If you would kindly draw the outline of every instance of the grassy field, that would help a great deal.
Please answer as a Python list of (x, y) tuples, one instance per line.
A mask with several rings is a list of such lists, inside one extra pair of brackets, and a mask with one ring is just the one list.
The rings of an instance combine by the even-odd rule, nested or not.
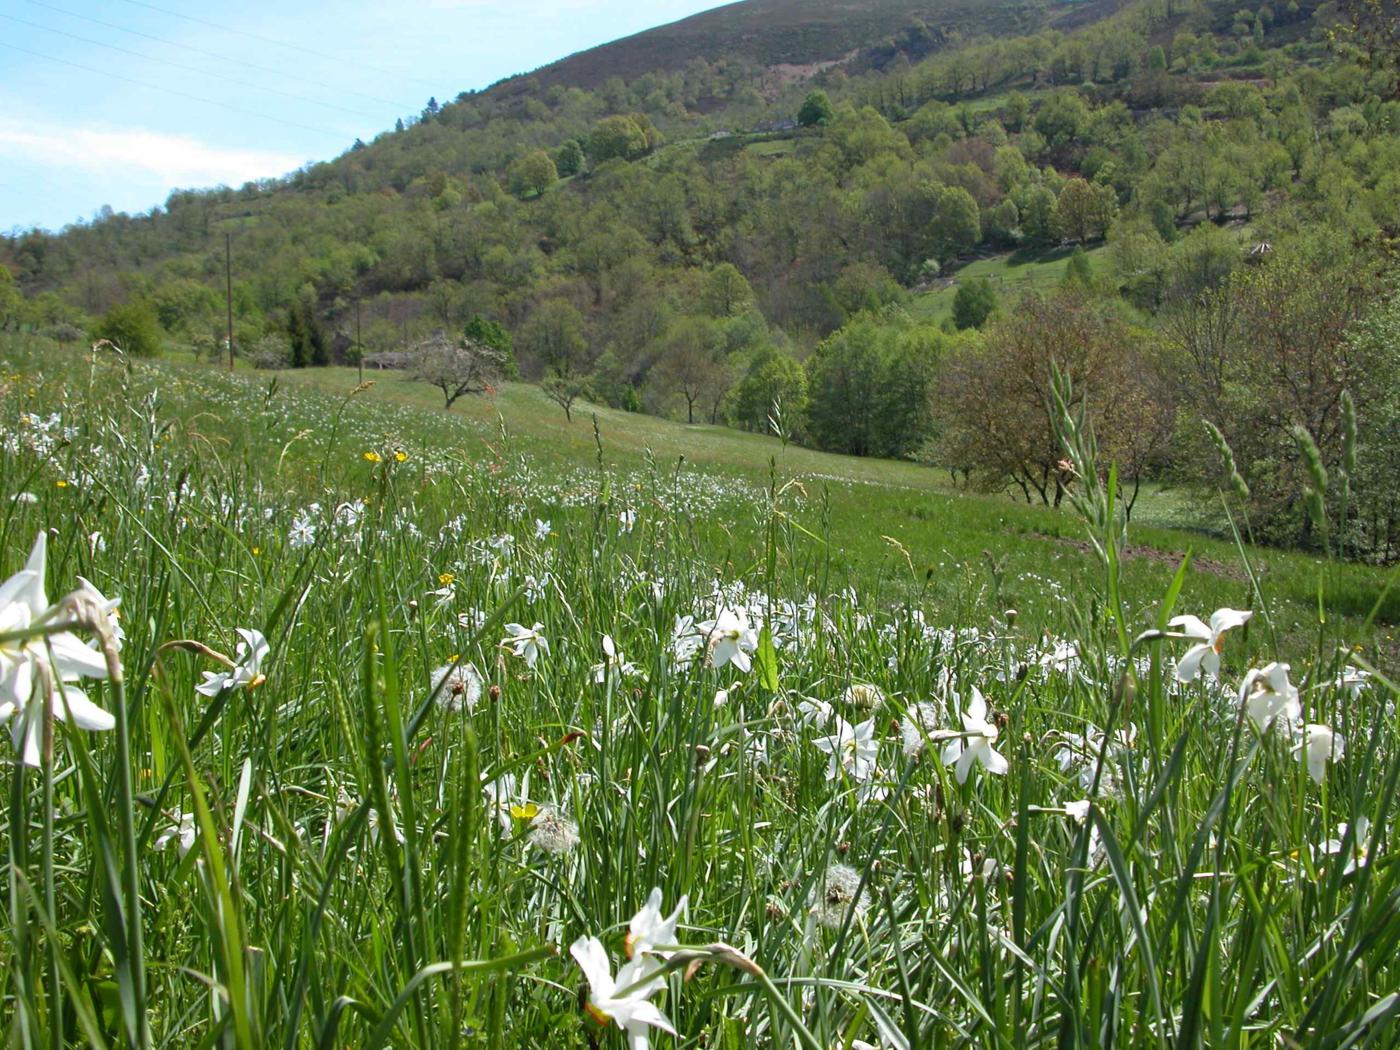
[[(1101, 571), (1086, 542), (1082, 523), (1072, 513), (1028, 505), (1002, 495), (955, 490), (947, 472), (909, 463), (831, 455), (720, 426), (692, 425), (590, 405), (576, 407), (572, 423), (531, 384), (505, 384), (494, 401), (465, 401), (444, 413), (437, 390), (390, 372), (365, 374), (374, 385), (355, 399), (364, 405), (386, 403), (422, 410), (424, 427), (440, 426), (480, 454), (505, 428), (513, 447), (551, 468), (581, 468), (602, 460), (610, 469), (637, 470), (652, 462), (663, 474), (682, 464), (763, 492), (774, 480), (787, 488), (785, 503), (799, 525), (816, 534), (809, 553), (844, 582), (923, 595), (934, 602), (978, 601), (989, 616), (1010, 605), (1050, 629), (1063, 629), (1061, 601), (1042, 581), (1077, 587), (1094, 582)], [(1126, 573), (1146, 600), (1137, 615), (1142, 626), (1151, 620), (1153, 604), (1189, 551), (1193, 559), (1185, 583), (1187, 598), (1201, 605), (1251, 605), (1252, 588), (1232, 541), (1166, 525), (1197, 517), (1218, 525), (1224, 515), (1189, 509), (1200, 504), (1183, 494), (1151, 489), (1140, 498)], [(1330, 564), (1313, 556), (1263, 549), (1251, 553), (1253, 570), (1265, 581), (1279, 631), (1309, 635), (1314, 629), (1319, 591), (1332, 614), (1355, 623), (1381, 599), (1386, 576), (1366, 567)], [(278, 384), (343, 395), (358, 383), (356, 370), (331, 368), (279, 374)], [(727, 526), (729, 567), (742, 567), (755, 534), (750, 520)], [(1386, 597), (1377, 638), (1391, 659), (1392, 626), (1400, 617), (1400, 597)]]
[[(446, 414), (427, 389), (388, 375), (359, 391), (348, 369), (274, 376), (83, 355), (0, 341), (0, 649), (0, 713), (16, 744), (4, 757), (7, 885), (0, 1022), (14, 1047), (659, 1047), (1394, 1046), (1400, 994), (1400, 869), (1389, 854), (1400, 759), (1394, 688), (1368, 669), (1387, 636), (1362, 621), (1383, 586), (1377, 572), (1231, 545), (1176, 530), (1131, 526), (1101, 508), (1082, 517), (951, 491), (934, 470), (814, 454), (766, 438), (597, 410), (564, 415), (523, 385)], [(1160, 630), (1174, 613), (1209, 617), (1220, 604), (1246, 610), (1195, 628)]]
[[(991, 280), (1003, 307), (1008, 308), (1027, 292), (1051, 290), (1063, 280), (1068, 260), (1074, 248), (1062, 248), (1040, 253), (1021, 251), (982, 258), (960, 267), (953, 273), (952, 282), (911, 298), (910, 311), (915, 318), (933, 323), (941, 323), (952, 316), (953, 302), (959, 282), (977, 278), (987, 278)], [(1096, 274), (1107, 265), (1104, 245), (1099, 245), (1086, 250), (1092, 272)]]

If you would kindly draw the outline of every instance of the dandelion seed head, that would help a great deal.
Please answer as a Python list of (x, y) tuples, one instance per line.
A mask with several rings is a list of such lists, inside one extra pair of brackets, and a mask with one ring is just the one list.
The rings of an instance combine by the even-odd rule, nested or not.
[(571, 851), (579, 844), (579, 834), (577, 825), (552, 807), (542, 807), (530, 823), (529, 840), (532, 845), (544, 852), (553, 855), (562, 855)]
[(818, 924), (828, 929), (839, 929), (845, 920), (847, 912), (854, 910), (854, 920), (859, 921), (864, 915), (869, 905), (869, 896), (861, 887), (861, 875), (856, 869), (844, 864), (835, 864), (828, 867), (818, 888), (819, 894), (813, 912)]

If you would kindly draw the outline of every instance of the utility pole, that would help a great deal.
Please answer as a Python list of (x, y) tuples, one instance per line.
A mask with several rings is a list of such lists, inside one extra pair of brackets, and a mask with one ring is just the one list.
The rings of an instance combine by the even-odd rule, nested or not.
[(231, 285), (231, 234), (226, 231), (225, 236), (226, 258), (226, 294), (228, 367), (230, 372), (234, 372), (233, 312), (232, 308)]
[(363, 383), (363, 346), (361, 338), (361, 299), (357, 296), (355, 301), (356, 309), (356, 360), (358, 368), (358, 382)]

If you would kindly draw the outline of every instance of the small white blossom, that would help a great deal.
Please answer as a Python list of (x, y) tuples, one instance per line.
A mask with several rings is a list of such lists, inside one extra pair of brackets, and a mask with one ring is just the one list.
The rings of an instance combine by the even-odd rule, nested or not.
[(237, 628), (236, 632), (241, 639), (237, 645), (233, 669), (221, 672), (204, 672), (202, 682), (195, 687), (197, 692), (212, 698), (224, 690), (246, 687), (255, 688), (263, 679), (260, 666), (269, 653), (270, 647), (262, 633), (254, 629)]
[(971, 699), (961, 715), (965, 736), (960, 735), (945, 746), (941, 757), (944, 765), (953, 765), (956, 779), (960, 784), (965, 782), (974, 763), (980, 762), (990, 774), (1004, 775), (1009, 768), (1007, 760), (993, 747), (999, 735), (999, 728), (987, 719), (987, 707), (985, 699), (977, 688), (973, 686)]
[(529, 629), (518, 623), (510, 623), (505, 626), (509, 634), (500, 644), (511, 648), (515, 656), (523, 658), (528, 666), (533, 668), (541, 653), (548, 654), (549, 648), (547, 640), (540, 632), (543, 624), (537, 622)]
[(875, 772), (878, 746), (874, 738), (874, 719), (869, 719), (855, 726), (851, 725), (838, 715), (835, 734), (812, 741), (816, 747), (830, 756), (827, 773), (828, 780), (838, 780), (843, 774), (858, 783), (869, 780)]
[(569, 948), (590, 986), (586, 1008), (591, 1016), (602, 1025), (616, 1023), (626, 1034), (629, 1050), (647, 1050), (650, 1044), (648, 1029), (653, 1028), (675, 1035), (675, 1029), (664, 1013), (648, 999), (666, 987), (662, 977), (648, 977), (647, 960), (643, 957), (624, 964), (614, 977), (606, 950), (596, 937), (588, 936), (577, 939)]
[[(75, 684), (80, 678), (107, 679), (109, 667), (103, 654), (83, 644), (75, 635), (67, 631), (45, 636), (24, 637), (0, 643), (0, 726), (13, 720), (12, 741), (25, 765), (41, 765), (41, 741), (48, 716), (94, 731), (112, 730), (116, 719), (91, 701)], [(96, 603), (91, 594), (80, 591), (57, 606), (50, 606), (45, 590), (47, 538), (41, 532), (23, 569), (0, 584), (0, 634), (25, 632), (49, 620), (67, 618), (65, 604), (77, 599), (87, 610), (109, 615), (116, 602)]]
[(1301, 705), (1297, 688), (1289, 681), (1289, 665), (1273, 662), (1260, 669), (1251, 669), (1240, 688), (1240, 701), (1260, 731), (1264, 731), (1278, 719), (1281, 731), (1290, 732), (1301, 718)]
[(611, 674), (623, 677), (635, 677), (640, 673), (638, 668), (624, 657), (617, 648), (611, 636), (605, 634), (601, 642), (605, 658), (603, 662), (593, 665), (592, 673), (595, 683), (603, 684)]
[(1186, 637), (1198, 640), (1182, 657), (1176, 668), (1176, 677), (1180, 682), (1188, 683), (1195, 680), (1203, 670), (1212, 677), (1218, 676), (1225, 632), (1244, 625), (1252, 616), (1252, 612), (1222, 608), (1212, 614), (1209, 625), (1193, 615), (1178, 616), (1169, 621), (1169, 626), (1179, 628)]
[(1345, 752), (1344, 739), (1340, 733), (1334, 733), (1327, 725), (1310, 723), (1304, 727), (1303, 741), (1300, 746), (1304, 752), (1309, 775), (1319, 786), (1323, 783), (1327, 762), (1343, 759)]
[(757, 650), (758, 634), (751, 628), (746, 612), (742, 609), (734, 611), (726, 607), (721, 609), (714, 620), (699, 625), (698, 629), (708, 640), (707, 665), (719, 669), (731, 663), (742, 672), (748, 672), (751, 668), (751, 654)]
[(1091, 805), (1091, 801), (1087, 799), (1066, 802), (1063, 807), (1067, 815), (1071, 817), (1076, 823), (1083, 824), (1087, 818)]
[[(1369, 818), (1362, 816), (1356, 820), (1350, 853), (1342, 873), (1350, 874), (1360, 867), (1366, 866), (1370, 860), (1370, 843), (1369, 839), (1370, 823)], [(1337, 825), (1337, 837), (1326, 841), (1322, 847), (1322, 853), (1329, 855), (1341, 854), (1343, 847), (1343, 842), (1346, 838), (1349, 826), (1345, 821)]]
[(157, 835), (152, 844), (154, 849), (163, 850), (172, 842), (177, 842), (178, 855), (183, 858), (188, 854), (198, 836), (198, 828), (193, 814), (185, 814), (177, 808), (172, 815), (172, 825)]
[(299, 515), (293, 521), (288, 537), (288, 545), (295, 550), (304, 549), (314, 544), (316, 539), (316, 527), (313, 521), (307, 516)]

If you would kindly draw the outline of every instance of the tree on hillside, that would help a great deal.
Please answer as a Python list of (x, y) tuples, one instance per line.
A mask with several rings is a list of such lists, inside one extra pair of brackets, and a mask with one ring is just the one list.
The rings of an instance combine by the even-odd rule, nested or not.
[(812, 438), (823, 449), (857, 455), (903, 457), (912, 454), (926, 439), (932, 426), (931, 399), (935, 367), (943, 346), (934, 330), (897, 327), (878, 315), (861, 315), (822, 342), (807, 362), (808, 425)]
[(1339, 0), (1338, 7), (1342, 17), (1340, 24), (1328, 33), (1333, 43), (1346, 45), (1366, 68), (1389, 74), (1391, 94), (1400, 93), (1400, 2), (1396, 0)]
[(94, 339), (107, 339), (128, 355), (136, 357), (156, 357), (162, 352), (162, 334), (157, 316), (153, 308), (145, 300), (135, 299), (112, 307), (103, 317), (92, 333)]
[(955, 327), (960, 330), (971, 328), (981, 328), (997, 309), (998, 304), (997, 295), (990, 279), (985, 277), (979, 277), (960, 282), (954, 297), (952, 312)]
[(951, 355), (940, 384), (944, 424), (941, 456), (948, 464), (970, 471), (988, 489), (1014, 484), (1028, 500), (1058, 505), (1073, 477), (1061, 466), (1064, 454), (1057, 436), (1051, 386), (1052, 365), (1072, 381), (1078, 403), (1086, 399), (1104, 463), (1119, 460), (1121, 478), (1128, 483), (1140, 478), (1171, 433), (1171, 399), (1153, 378), (1160, 372), (1140, 336), (1136, 338), (1110, 306), (1092, 300), (1077, 289), (1063, 289), (1052, 297), (1030, 294), (987, 329), (983, 340)]
[(1063, 148), (1079, 138), (1089, 122), (1090, 116), (1089, 108), (1078, 92), (1071, 90), (1061, 90), (1050, 96), (1039, 108), (1033, 120), (1033, 128), (1044, 138), (1046, 145), (1053, 149)]
[(310, 366), (323, 366), (329, 363), (329, 356), (321, 327), (311, 306), (302, 300), (293, 304), (288, 313), (286, 333), (291, 347), (291, 363), (293, 368), (302, 368)]
[(695, 420), (695, 405), (703, 400), (718, 402), (729, 386), (729, 369), (719, 352), (719, 333), (713, 321), (700, 317), (685, 317), (676, 322), (666, 336), (662, 356), (653, 373), (655, 385), (662, 390), (679, 395), (686, 402), (687, 422), (693, 424)]
[(819, 90), (814, 90), (806, 96), (800, 108), (797, 116), (798, 124), (803, 127), (813, 127), (827, 124), (833, 115), (833, 107), (826, 92)]
[(532, 151), (514, 161), (507, 170), (507, 180), (511, 193), (520, 198), (539, 196), (557, 181), (559, 177), (555, 162), (547, 152), (541, 149)]
[(483, 344), (499, 352), (502, 356), (502, 374), (505, 379), (519, 379), (519, 371), (514, 357), (512, 335), (500, 323), (477, 314), (467, 322), (463, 334), (466, 340)]
[(500, 380), (504, 356), (500, 351), (483, 343), (467, 339), (454, 340), (441, 331), (416, 344), (412, 351), (411, 375), (417, 380), (429, 383), (443, 392), (446, 410), (450, 410), (455, 401), (465, 395), (491, 392)]
[(1087, 254), (1080, 245), (1076, 248), (1067, 261), (1061, 284), (1070, 287), (1076, 287), (1084, 292), (1091, 292), (1093, 285), (1093, 270)]
[(770, 347), (759, 353), (730, 394), (729, 415), (731, 422), (747, 430), (762, 433), (769, 432), (773, 421), (780, 415), (787, 432), (784, 436), (791, 438), (800, 433), (808, 404), (806, 375), (801, 365), (789, 354), (777, 348)]
[(982, 237), (980, 212), (974, 198), (964, 187), (942, 187), (937, 196), (931, 228), (934, 251), (941, 262), (945, 262), (969, 251), (979, 243)]
[(753, 290), (743, 275), (733, 264), (726, 262), (719, 264), (706, 275), (701, 297), (702, 306), (712, 316), (719, 318), (729, 318), (746, 310), (753, 303)]
[(611, 159), (631, 160), (641, 156), (646, 152), (646, 135), (629, 116), (615, 115), (598, 120), (588, 138), (587, 155), (595, 166)]
[(558, 150), (554, 159), (558, 176), (563, 178), (567, 178), (578, 174), (583, 171), (585, 163), (585, 153), (579, 142), (574, 139), (568, 139)]
[(1117, 214), (1117, 198), (1111, 186), (1090, 183), (1078, 177), (1068, 180), (1060, 191), (1055, 207), (1054, 220), (1055, 228), (1062, 238), (1080, 243), (1103, 237)]
[(548, 299), (538, 305), (523, 324), (518, 334), (519, 345), (546, 371), (565, 378), (571, 378), (586, 371), (588, 343), (583, 315), (568, 301), (561, 299)]
[[(1400, 382), (1395, 353), (1380, 339), (1358, 340), (1352, 337), (1384, 286), (1376, 278), (1375, 260), (1332, 243), (1312, 245), (1296, 241), (1264, 263), (1239, 269), (1215, 290), (1173, 305), (1167, 327), (1167, 346), (1190, 366), (1178, 376), (1186, 405), (1196, 418), (1209, 420), (1225, 434), (1251, 491), (1250, 518), (1257, 535), (1277, 542), (1309, 544), (1312, 524), (1304, 512), (1304, 491), (1310, 480), (1296, 448), (1293, 427), (1303, 426), (1321, 451), (1324, 465), (1334, 472), (1342, 462), (1345, 428), (1342, 392), (1348, 390), (1363, 421), (1393, 402)], [(1184, 470), (1204, 481), (1214, 482), (1214, 453), (1204, 443), (1182, 456)], [(1193, 427), (1190, 436), (1200, 441), (1204, 434)]]
[(23, 297), (9, 269), (0, 264), (0, 330), (4, 330), (18, 324), (20, 309), (23, 303)]
[(589, 377), (581, 375), (564, 375), (554, 372), (547, 376), (541, 383), (541, 388), (547, 398), (557, 404), (564, 410), (567, 423), (572, 421), (572, 406), (578, 399), (590, 396), (591, 384)]

